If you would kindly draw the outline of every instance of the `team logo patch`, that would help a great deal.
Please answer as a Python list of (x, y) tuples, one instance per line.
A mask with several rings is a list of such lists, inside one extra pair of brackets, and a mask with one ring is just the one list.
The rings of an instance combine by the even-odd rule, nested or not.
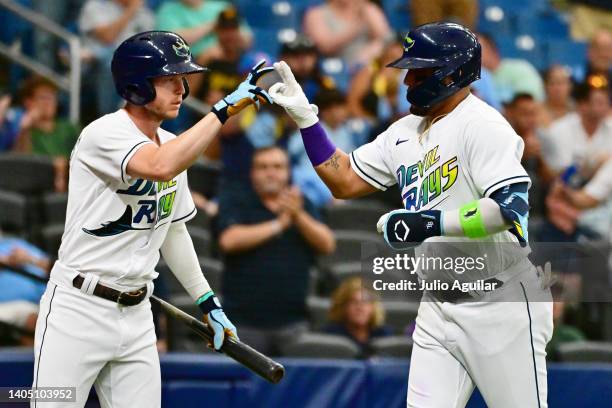
[(407, 34), (404, 39), (404, 51), (406, 52), (411, 48), (414, 46), (415, 41), (412, 39), (411, 39)]
[(177, 56), (182, 57), (188, 57), (190, 54), (190, 49), (188, 45), (181, 39), (178, 39), (176, 43), (172, 46)]
[(394, 228), (394, 232), (395, 236), (398, 241), (404, 242), (407, 240), (409, 233), (410, 230), (406, 223), (402, 220), (399, 220), (395, 223)]
[(476, 215), (477, 211), (477, 209), (470, 209), (472, 210), (468, 210), (464, 215), (465, 219), (466, 218)]

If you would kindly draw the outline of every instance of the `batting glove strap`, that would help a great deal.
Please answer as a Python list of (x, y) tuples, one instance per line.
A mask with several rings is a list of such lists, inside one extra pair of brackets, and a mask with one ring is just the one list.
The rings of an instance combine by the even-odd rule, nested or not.
[(260, 103), (273, 103), (268, 93), (256, 85), (257, 81), (262, 77), (275, 69), (271, 67), (261, 67), (265, 64), (265, 60), (262, 60), (254, 66), (245, 80), (239, 85), (237, 89), (215, 104), (211, 110), (217, 117), (221, 123), (225, 123), (229, 117), (235, 115), (246, 107), (252, 104), (259, 110)]
[(400, 250), (407, 249), (417, 246), (428, 238), (441, 235), (441, 211), (437, 210), (429, 210), (418, 212), (412, 212), (405, 210), (396, 210), (389, 213), (384, 221), (381, 229), (384, 235), (384, 239), (392, 248)]
[(207, 314), (216, 309), (223, 309), (218, 299), (211, 290), (198, 299), (197, 303), (199, 307), (204, 314)]

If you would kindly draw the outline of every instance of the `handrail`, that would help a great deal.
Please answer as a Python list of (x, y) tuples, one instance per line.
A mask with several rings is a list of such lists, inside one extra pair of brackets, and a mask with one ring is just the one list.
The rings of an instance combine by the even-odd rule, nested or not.
[(78, 123), (80, 114), (80, 93), (81, 79), (80, 38), (48, 18), (42, 14), (29, 9), (11, 0), (0, 0), (0, 6), (5, 8), (36, 26), (61, 38), (68, 43), (70, 52), (70, 72), (67, 78), (58, 74), (52, 70), (20, 52), (17, 48), (0, 43), (0, 54), (23, 66), (27, 69), (47, 78), (53, 82), (61, 89), (68, 92), (70, 96), (69, 116), (72, 123)]

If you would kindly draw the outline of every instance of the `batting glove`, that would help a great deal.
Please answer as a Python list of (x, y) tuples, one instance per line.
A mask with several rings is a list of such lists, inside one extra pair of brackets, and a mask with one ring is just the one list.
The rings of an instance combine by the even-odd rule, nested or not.
[(249, 105), (254, 104), (258, 110), (261, 103), (273, 103), (268, 93), (256, 85), (257, 81), (266, 74), (274, 70), (274, 67), (268, 67), (260, 68), (265, 64), (265, 60), (261, 60), (251, 69), (249, 74), (245, 80), (237, 87), (237, 89), (218, 102), (213, 106), (212, 111), (219, 119), (221, 123), (225, 123), (229, 117), (235, 115)]
[(201, 297), (203, 300), (198, 305), (204, 313), (204, 321), (214, 330), (214, 339), (213, 343), (214, 349), (218, 351), (222, 346), (226, 335), (230, 336), (238, 340), (236, 327), (231, 323), (225, 314), (218, 299), (211, 290)]
[(389, 212), (380, 217), (377, 223), (377, 229), (378, 233), (383, 234), (385, 240), (389, 246), (397, 250), (408, 249), (417, 246), (428, 238), (441, 235), (441, 211), (437, 210), (428, 210), (420, 212), (413, 212), (401, 209)]
[(278, 82), (271, 86), (268, 92), (274, 102), (284, 108), (289, 116), (294, 120), (300, 129), (306, 128), (316, 124), (319, 120), (317, 116), (318, 112), (318, 108), (315, 104), (310, 104), (300, 85), (295, 78), (290, 68), (284, 61), (282, 61), (272, 64), (284, 82)]

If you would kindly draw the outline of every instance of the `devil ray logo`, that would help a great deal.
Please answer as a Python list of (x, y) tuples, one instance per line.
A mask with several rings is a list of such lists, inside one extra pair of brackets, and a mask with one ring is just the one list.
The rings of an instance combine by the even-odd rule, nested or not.
[(188, 57), (190, 54), (190, 49), (188, 45), (181, 39), (178, 39), (176, 43), (172, 46), (177, 56), (182, 57)]
[(415, 45), (415, 41), (408, 36), (409, 35), (406, 35), (404, 41), (404, 51), (406, 52)]
[(144, 230), (150, 228), (137, 228), (132, 226), (132, 210), (130, 206), (127, 206), (125, 211), (119, 219), (102, 224), (102, 226), (96, 229), (90, 230), (91, 229), (82, 228), (83, 231), (88, 234), (101, 237), (117, 235), (129, 230)]

